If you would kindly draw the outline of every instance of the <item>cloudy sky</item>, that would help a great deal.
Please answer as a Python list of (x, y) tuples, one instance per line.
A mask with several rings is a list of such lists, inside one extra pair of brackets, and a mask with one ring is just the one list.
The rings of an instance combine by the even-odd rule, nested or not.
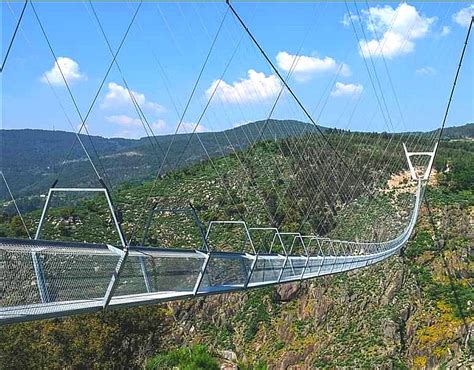
[[(157, 135), (173, 133), (180, 122), (179, 132), (220, 130), (267, 117), (307, 120), (304, 114), (224, 3), (174, 3), (146, 2), (140, 7), (132, 24), (132, 19), (138, 7), (138, 3), (94, 3), (93, 8), (88, 2), (64, 3), (34, 2), (37, 17), (29, 5), (1, 78), (2, 128), (77, 129), (85, 116), (90, 133), (110, 137), (140, 138), (146, 135), (142, 121)], [(316, 121), (326, 126), (373, 131), (430, 130), (439, 127), (474, 6), (470, 3), (443, 2), (383, 3), (348, 2), (320, 3), (236, 3), (235, 7), (278, 70)], [(474, 46), (471, 39), (447, 125), (457, 125), (474, 121)], [(2, 59), (22, 8), (21, 2), (2, 2)], [(112, 57), (121, 44), (125, 33), (131, 23), (130, 29), (113, 64)], [(194, 89), (194, 94), (184, 115), (188, 99)], [(49, 47), (40, 25), (42, 25), (53, 51)], [(78, 105), (76, 109), (67, 87)], [(192, 89), (200, 74), (199, 83)]]

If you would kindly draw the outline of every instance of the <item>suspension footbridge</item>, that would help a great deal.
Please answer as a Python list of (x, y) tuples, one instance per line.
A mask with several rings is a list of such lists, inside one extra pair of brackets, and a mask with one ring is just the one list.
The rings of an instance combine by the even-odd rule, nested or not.
[[(88, 4), (91, 18), (97, 24), (111, 58), (109, 67), (87, 111), (81, 112), (38, 11), (33, 3), (26, 1), (15, 28), (2, 68), (2, 72), (28, 4), (46, 42), (80, 122), (75, 143), (80, 145), (101, 187), (57, 187), (61, 169), (46, 197), (35, 235), (29, 239), (0, 238), (0, 324), (4, 324), (64, 316), (113, 308), (136, 306), (238, 291), (310, 279), (367, 267), (398, 253), (407, 243), (417, 221), (425, 188), (431, 174), (434, 160), (447, 116), (473, 21), (467, 35), (441, 129), (426, 137), (419, 133), (391, 136), (386, 140), (368, 135), (357, 138), (356, 134), (346, 131), (333, 136), (321, 128), (291, 87), (288, 81), (297, 64), (297, 57), (288, 76), (283, 76), (233, 6), (227, 2), (204, 62), (182, 112), (177, 109), (178, 125), (166, 149), (160, 147), (146, 116), (143, 100), (129, 86), (117, 57), (141, 7), (141, 1), (133, 10), (129, 25), (117, 49), (113, 49), (93, 3)], [(242, 49), (243, 40), (258, 53), (274, 75), (276, 99), (269, 104), (265, 124), (253, 135), (249, 133), (247, 148), (254, 148), (265, 137), (275, 136), (274, 144), (277, 155), (259, 167), (260, 177), (251, 176), (252, 164), (247, 164), (242, 147), (235, 148), (223, 130), (227, 143), (221, 147), (222, 155), (233, 155), (243, 183), (247, 176), (244, 192), (252, 194), (255, 204), (260, 204), (266, 222), (252, 219), (253, 205), (247, 205), (248, 214), (237, 209), (238, 215), (229, 219), (219, 218), (202, 223), (192, 207), (201, 242), (196, 248), (184, 246), (173, 247), (149, 246), (136, 241), (135, 234), (152, 202), (153, 186), (134, 225), (124, 232), (122, 218), (115, 205), (113, 190), (102, 161), (88, 133), (86, 122), (112, 67), (116, 69), (123, 83), (123, 90), (129, 98), (160, 161), (155, 183), (167, 172), (182, 167), (183, 156), (193, 138), (201, 148), (218, 178), (225, 179), (230, 175), (219, 168), (198, 131), (215, 98), (223, 91), (219, 86), (238, 51)], [(43, 239), (43, 229), (53, 202), (58, 193), (93, 193), (105, 198), (111, 222), (119, 239), (117, 244), (95, 242), (55, 241)], [(403, 210), (393, 206), (393, 214), (387, 214), (384, 218), (400, 216), (399, 227), (388, 233), (376, 233), (378, 225), (371, 225), (370, 236), (358, 237), (353, 241), (332, 236), (325, 220), (363, 200), (365, 209), (379, 201), (376, 194), (387, 177), (402, 171), (406, 171), (414, 190), (403, 194)], [(242, 30), (231, 49), (221, 75), (206, 92), (200, 113), (176, 162), (170, 164), (173, 145), (212, 53), (225, 27)], [(287, 132), (271, 133), (265, 132), (278, 104), (286, 100), (288, 112), (297, 112), (307, 123), (299, 133)], [(213, 237), (221, 228), (237, 228), (244, 239), (240, 250), (222, 250), (214, 244)], [(380, 83), (373, 83), (378, 105), (387, 124), (394, 131)], [(279, 215), (286, 206), (301, 216), (299, 227), (292, 228), (293, 224), (285, 224), (285, 218), (290, 218), (289, 212)], [(225, 187), (228, 204), (235, 204), (236, 184)], [(277, 206), (273, 208), (264, 185), (275, 193)], [(366, 64), (370, 79), (379, 80), (376, 71)], [(357, 155), (347, 150), (355, 140), (359, 140)], [(240, 103), (246, 100), (244, 96), (231, 96), (231, 101)], [(311, 214), (318, 210), (318, 220), (309, 223)], [(369, 151), (371, 140), (377, 140), (378, 147)], [(385, 161), (375, 159), (376, 148)], [(7, 189), (19, 213), (12, 191)], [(226, 20), (232, 16), (232, 23), (227, 27)], [(300, 188), (309, 188), (309, 194), (303, 193)], [(421, 157), (423, 165), (412, 161)], [(288, 130), (287, 126), (281, 125), (277, 130)], [(255, 91), (243, 91), (249, 96)]]

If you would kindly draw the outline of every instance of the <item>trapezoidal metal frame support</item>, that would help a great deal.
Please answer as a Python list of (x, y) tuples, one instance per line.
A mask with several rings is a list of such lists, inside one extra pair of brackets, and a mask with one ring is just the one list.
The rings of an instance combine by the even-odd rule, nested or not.
[(118, 219), (111, 199), (107, 189), (103, 188), (50, 188), (45, 202), (37, 229), (35, 235), (35, 240), (40, 239), (42, 230), (47, 213), (50, 206), (52, 197), (54, 193), (62, 192), (66, 193), (71, 192), (90, 192), (103, 193), (107, 201), (108, 207), (111, 212), (112, 217), (119, 236), (122, 247), (126, 248), (127, 244), (126, 240)]
[[(120, 252), (120, 258), (114, 270), (103, 300), (103, 308), (105, 309), (109, 304), (117, 285), (118, 279), (128, 255), (128, 245), (119, 221), (110, 195), (107, 188), (53, 188), (55, 187), (49, 189), (37, 229), (35, 235), (35, 240), (40, 239), (42, 230), (51, 201), (54, 193), (62, 192), (66, 193), (73, 192), (71, 193), (84, 192), (103, 193), (106, 199), (108, 207), (111, 213), (112, 218), (119, 236), (120, 242), (123, 248)], [(37, 275), (37, 277), (39, 283), (39, 288), (43, 290), (43, 292), (40, 291), (41, 296), (47, 298), (47, 284), (43, 274)], [(31, 254), (34, 262), (41, 262), (36, 254)]]
[[(252, 259), (252, 263), (248, 272), (246, 272), (247, 277), (244, 283), (244, 290), (250, 282), (255, 268), (257, 263), (258, 257), (258, 253), (256, 249), (251, 236), (250, 231), (245, 221), (239, 220), (212, 220), (209, 224), (205, 236), (205, 240), (207, 243), (206, 247), (208, 248), (208, 257), (205, 261), (203, 265), (202, 275), (200, 275), (194, 291), (195, 296), (197, 294), (208, 264), (211, 252), (211, 245), (209, 241), (209, 236), (212, 228), (216, 225), (235, 225), (243, 227), (245, 238), (244, 245), (244, 249), (247, 242), (250, 244), (252, 253), (249, 253), (244, 251), (246, 258)], [(243, 267), (245, 268), (245, 264)]]
[[(402, 143), (409, 167), (411, 176), (413, 180), (422, 180), (427, 181), (429, 178), (437, 149), (438, 143), (435, 144), (433, 151), (429, 152), (409, 152), (407, 148), (405, 143)], [(426, 156), (430, 157), (428, 164), (422, 176), (418, 176), (411, 160), (411, 156)]]

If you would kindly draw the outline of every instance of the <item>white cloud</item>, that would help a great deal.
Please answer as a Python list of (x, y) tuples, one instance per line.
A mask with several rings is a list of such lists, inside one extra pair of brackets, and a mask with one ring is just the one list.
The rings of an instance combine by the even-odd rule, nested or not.
[(451, 31), (449, 27), (447, 26), (443, 26), (440, 33), (440, 37), (441, 36), (443, 37), (449, 35)]
[(363, 86), (360, 84), (345, 84), (341, 82), (336, 82), (334, 89), (331, 91), (330, 95), (334, 97), (355, 96), (361, 94), (363, 90)]
[(237, 81), (230, 84), (222, 80), (217, 80), (213, 81), (210, 87), (206, 91), (206, 95), (208, 98), (215, 92), (215, 97), (221, 101), (227, 103), (246, 103), (276, 96), (279, 92), (281, 88), (281, 83), (277, 76), (273, 75), (266, 76), (263, 72), (258, 72), (252, 69), (248, 70), (248, 78)]
[(415, 7), (402, 2), (396, 9), (388, 5), (372, 7), (367, 11), (363, 11), (366, 28), (381, 39), (374, 38), (368, 41), (362, 40), (359, 43), (360, 54), (364, 57), (379, 57), (383, 56), (390, 59), (395, 57), (413, 52), (415, 49), (415, 41), (424, 37), (428, 34), (431, 26), (435, 21), (437, 17), (428, 18), (419, 13)]
[(471, 17), (474, 16), (474, 6), (472, 3), (470, 6), (463, 8), (452, 16), (454, 22), (463, 27), (468, 27), (471, 21)]
[(344, 14), (343, 20), (340, 22), (346, 27), (347, 27), (351, 25), (351, 19), (352, 21), (353, 22), (357, 22), (359, 21), (359, 17), (357, 15), (351, 14), (346, 14), (348, 13)]
[(412, 41), (399, 34), (391, 32), (386, 32), (380, 40), (373, 39), (367, 42), (363, 41), (359, 42), (360, 53), (363, 57), (367, 58), (371, 56), (374, 57), (381, 57), (382, 55), (386, 58), (390, 59), (397, 56), (410, 53), (414, 51), (415, 45)]
[(435, 75), (437, 72), (438, 71), (434, 68), (430, 66), (426, 66), (421, 68), (420, 68), (416, 70), (416, 74), (421, 75), (425, 75), (423, 76), (430, 75)]
[[(127, 115), (113, 115), (105, 117), (108, 122), (113, 123), (126, 128), (130, 130), (131, 129), (139, 129), (137, 134), (144, 134), (144, 130), (143, 125), (140, 119), (131, 117)], [(159, 132), (166, 128), (166, 122), (160, 119), (150, 124), (151, 127), (154, 132)]]
[[(104, 99), (101, 105), (101, 108), (106, 109), (111, 109), (126, 108), (133, 107), (133, 103), (129, 93), (125, 87), (113, 82), (108, 83), (108, 90)], [(147, 100), (144, 94), (131, 90), (131, 92), (141, 109), (145, 109), (151, 112), (159, 113), (164, 111), (164, 107), (157, 103)]]
[(301, 56), (292, 55), (284, 51), (282, 51), (277, 54), (276, 59), (279, 67), (286, 72), (293, 70), (295, 77), (299, 80), (307, 80), (312, 74), (317, 73), (332, 72), (334, 73), (340, 70), (340, 74), (344, 76), (350, 75), (350, 70), (348, 66), (343, 63), (340, 64), (330, 57), (319, 58), (312, 56), (299, 55)]
[(72, 83), (78, 81), (86, 79), (86, 75), (80, 72), (79, 64), (75, 61), (67, 57), (58, 57), (52, 68), (44, 73), (41, 77), (41, 81), (45, 83), (50, 83), (53, 85), (63, 85), (64, 81), (62, 75), (64, 75), (64, 77), (68, 83)]
[(200, 124), (199, 123), (197, 127), (196, 128), (196, 123), (182, 122), (178, 131), (180, 133), (192, 133), (195, 128), (195, 133), (200, 133), (208, 131), (206, 127)]
[(142, 124), (140, 119), (131, 117), (126, 115), (113, 115), (111, 116), (107, 116), (106, 119), (109, 122), (117, 124), (121, 126), (128, 127), (140, 127)]

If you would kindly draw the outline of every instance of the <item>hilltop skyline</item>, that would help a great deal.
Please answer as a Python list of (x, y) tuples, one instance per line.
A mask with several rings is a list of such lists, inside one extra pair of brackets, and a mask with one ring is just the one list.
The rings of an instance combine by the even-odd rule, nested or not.
[[(439, 128), (470, 18), (474, 11), (471, 3), (400, 3), (341, 4), (309, 3), (293, 4), (243, 3), (235, 2), (234, 6), (283, 76), (293, 69), (289, 84), (318, 123), (332, 127), (364, 131), (427, 131)], [(222, 26), (179, 132), (223, 130), (232, 126), (266, 118), (283, 85), (223, 3), (143, 3), (117, 58), (126, 81), (156, 135), (173, 133), (203, 62), (222, 21)], [(32, 9), (29, 5), (2, 76), (2, 121), (0, 127), (6, 129), (35, 128), (71, 131), (79, 126), (80, 121)], [(94, 3), (94, 10), (86, 3), (51, 4), (35, 3), (35, 8), (83, 116), (84, 116), (112, 58), (93, 14), (95, 9), (113, 50), (117, 48), (138, 4)], [(133, 107), (121, 73), (113, 65), (87, 122), (91, 135), (137, 138), (147, 136)], [(451, 126), (473, 121), (473, 48), (469, 47), (447, 124)], [(5, 2), (1, 4), (3, 25), (2, 43), (7, 44), (23, 4)], [(288, 94), (284, 93), (271, 118), (308, 120)], [(199, 115), (212, 95), (210, 108), (199, 123)], [(71, 124), (62, 111), (59, 100), (64, 107)]]

